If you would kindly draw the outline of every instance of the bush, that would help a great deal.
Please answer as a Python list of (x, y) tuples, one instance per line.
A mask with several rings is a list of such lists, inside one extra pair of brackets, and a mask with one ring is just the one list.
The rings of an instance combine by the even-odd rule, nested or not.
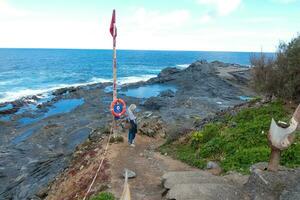
[[(206, 124), (202, 130), (192, 133), (189, 141), (185, 143), (178, 143), (167, 144), (161, 147), (161, 153), (167, 153), (173, 157), (196, 167), (203, 168), (208, 161), (215, 161), (219, 162), (225, 171), (235, 170), (244, 173), (248, 173), (251, 165), (257, 162), (265, 161), (269, 161), (270, 150), (267, 139), (267, 135), (272, 117), (276, 120), (281, 120), (286, 121), (290, 117), (284, 108), (283, 103), (278, 101), (258, 108), (247, 108), (242, 110), (234, 116), (227, 116), (221, 121), (223, 123), (217, 122)], [(293, 167), (300, 166), (300, 136), (298, 136), (295, 143), (287, 150), (283, 152), (281, 162), (282, 165)]]
[(294, 38), (287, 44), (283, 42), (280, 43), (275, 58), (268, 58), (265, 54), (261, 53), (259, 57), (253, 56), (251, 57), (250, 61), (253, 67), (252, 70), (252, 82), (255, 89), (259, 92), (264, 93), (268, 95), (272, 95), (283, 98), (293, 99), (300, 100), (300, 34), (298, 37)]
[(248, 172), (250, 166), (258, 162), (267, 161), (269, 158), (270, 150), (271, 149), (266, 146), (258, 146), (260, 147), (255, 147), (242, 149), (238, 150), (231, 156), (227, 158), (222, 162), (222, 166), (225, 172), (226, 171), (233, 170), (243, 172)]
[(117, 136), (115, 137), (111, 137), (109, 142), (112, 143), (120, 143), (124, 142), (124, 138), (121, 136)]
[(282, 165), (285, 165), (289, 167), (295, 167), (299, 166), (300, 160), (300, 138), (299, 134), (300, 134), (298, 131), (297, 138), (296, 137), (295, 141), (287, 150), (283, 151), (281, 158), (281, 160), (280, 160)]
[(208, 141), (217, 136), (220, 134), (221, 124), (213, 123), (215, 124), (207, 124), (202, 131), (195, 132), (192, 136), (192, 145), (196, 147), (199, 145), (199, 144), (208, 142)]
[(186, 144), (179, 144), (173, 145), (169, 143), (160, 147), (160, 152), (164, 154), (166, 153), (175, 158), (176, 159), (180, 160), (192, 166), (203, 169), (206, 165), (206, 164), (205, 160), (201, 159), (198, 155), (194, 148), (191, 148), (190, 145)]
[(102, 192), (97, 195), (89, 199), (92, 200), (114, 200), (116, 199), (112, 193), (106, 192)]

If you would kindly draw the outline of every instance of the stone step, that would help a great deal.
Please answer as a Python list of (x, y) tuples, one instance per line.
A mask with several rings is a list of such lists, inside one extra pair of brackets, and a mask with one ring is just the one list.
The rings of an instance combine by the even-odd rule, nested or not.
[(215, 176), (207, 172), (203, 171), (181, 171), (175, 172), (177, 171), (173, 172), (169, 172), (163, 175), (163, 184), (164, 188), (169, 189), (170, 189), (176, 185), (181, 184), (192, 184), (211, 183), (222, 183), (226, 184), (230, 182), (219, 176)]
[(173, 186), (168, 192), (166, 196), (167, 200), (238, 200), (245, 199), (245, 197), (241, 189), (236, 187), (229, 184), (215, 183), (208, 183), (194, 184), (188, 183), (190, 184), (178, 184)]

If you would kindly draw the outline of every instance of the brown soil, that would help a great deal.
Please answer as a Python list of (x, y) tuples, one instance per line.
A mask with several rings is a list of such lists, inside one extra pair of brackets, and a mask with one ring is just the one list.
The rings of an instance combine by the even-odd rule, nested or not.
[[(82, 199), (84, 196), (89, 186), (92, 181), (101, 161), (104, 150), (102, 149), (107, 141), (107, 139), (96, 142), (88, 142), (80, 146), (79, 150), (74, 153), (73, 158), (69, 167), (58, 177), (55, 180), (51, 185), (48, 192), (48, 196), (44, 199), (51, 200), (69, 200)], [(102, 166), (98, 177), (95, 182), (96, 183), (92, 189), (90, 195), (105, 189), (110, 180), (109, 169), (109, 164), (108, 159), (105, 159)]]
[[(136, 147), (130, 147), (127, 142), (115, 144), (111, 144), (108, 151), (106, 161), (100, 172), (98, 177), (92, 189), (91, 195), (104, 190), (111, 192), (118, 198), (120, 197), (123, 189), (124, 179), (122, 175), (124, 168), (130, 169), (137, 174), (136, 178), (129, 180), (131, 195), (132, 199), (137, 200), (157, 200), (162, 199), (163, 188), (161, 186), (161, 178), (164, 172), (180, 170), (198, 170), (181, 162), (160, 154), (154, 150), (163, 143), (163, 139), (137, 135), (136, 140)], [(89, 148), (82, 151), (84, 152), (78, 151), (70, 168), (68, 169), (53, 183), (46, 199), (51, 200), (59, 200), (82, 199), (93, 177), (100, 162), (103, 151), (100, 147), (105, 145), (108, 139), (105, 139), (94, 145), (89, 144)], [(127, 139), (125, 133), (123, 138)]]
[(157, 200), (162, 199), (163, 188), (161, 186), (161, 178), (164, 172), (170, 171), (181, 170), (197, 170), (181, 162), (162, 155), (158, 152), (155, 152), (155, 150), (163, 141), (160, 139), (151, 138), (144, 136), (137, 135), (136, 142), (136, 147), (131, 147), (125, 142), (121, 144), (115, 144), (111, 146), (110, 151), (108, 158), (110, 160), (111, 168), (111, 187), (110, 191), (117, 197), (120, 197), (123, 189), (124, 179), (122, 175), (124, 168), (126, 168), (136, 172), (137, 176), (136, 178), (129, 180), (131, 195), (132, 199), (137, 200)]

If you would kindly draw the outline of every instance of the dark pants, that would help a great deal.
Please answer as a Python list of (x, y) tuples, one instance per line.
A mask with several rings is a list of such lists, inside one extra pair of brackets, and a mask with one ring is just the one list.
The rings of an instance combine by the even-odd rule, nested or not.
[(131, 128), (129, 130), (128, 136), (128, 140), (129, 144), (132, 144), (134, 139), (135, 139), (135, 136), (137, 132), (137, 124), (132, 120), (130, 120)]

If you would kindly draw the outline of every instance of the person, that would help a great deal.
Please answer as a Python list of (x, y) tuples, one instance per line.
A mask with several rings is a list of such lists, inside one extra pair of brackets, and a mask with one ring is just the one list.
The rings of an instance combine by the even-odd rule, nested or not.
[(133, 112), (135, 111), (136, 107), (136, 105), (135, 104), (131, 104), (128, 109), (127, 112), (128, 119), (130, 124), (130, 126), (128, 134), (128, 142), (130, 146), (135, 147), (135, 141), (134, 143), (136, 132), (137, 134), (137, 125), (136, 118)]

